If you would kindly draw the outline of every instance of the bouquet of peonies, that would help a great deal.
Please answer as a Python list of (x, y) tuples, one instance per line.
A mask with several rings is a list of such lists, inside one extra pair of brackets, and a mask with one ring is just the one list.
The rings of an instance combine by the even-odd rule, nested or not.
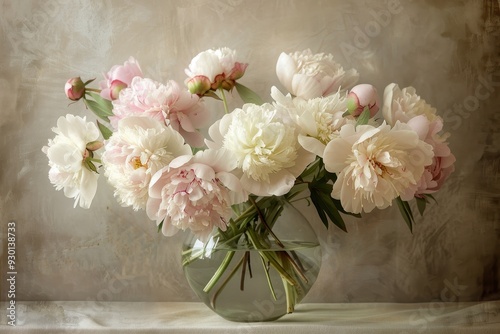
[[(43, 149), (49, 160), (49, 178), (51, 183), (83, 208), (89, 208), (96, 191), (100, 170), (115, 189), (114, 194), (121, 205), (144, 210), (167, 237), (187, 228), (204, 241), (215, 228), (226, 243), (244, 236), (246, 242), (262, 246), (258, 239), (262, 233), (272, 234), (272, 226), (279, 213), (279, 201), (303, 199), (310, 201), (327, 227), (330, 221), (340, 228), (346, 230), (341, 213), (357, 216), (377, 208), (385, 209), (395, 201), (411, 230), (414, 219), (408, 201), (415, 198), (420, 214), (454, 169), (455, 159), (446, 142), (448, 135), (442, 133), (443, 121), (432, 107), (419, 97), (411, 86), (401, 89), (394, 82), (385, 87), (382, 105), (375, 88), (368, 84), (356, 84), (359, 76), (355, 69), (345, 70), (328, 54), (313, 54), (310, 50), (280, 55), (276, 68), (277, 75), (286, 92), (272, 86), (268, 103), (240, 82), (249, 64), (239, 62), (235, 51), (227, 48), (199, 52), (185, 70), (187, 77), (184, 86), (172, 80), (162, 84), (144, 76), (137, 61), (131, 58), (123, 64), (112, 67), (96, 89), (87, 86), (94, 80), (83, 82), (79, 77), (68, 80), (65, 87), (66, 95), (73, 101), (80, 100), (101, 119), (95, 123), (71, 114), (59, 118), (53, 131), (57, 134)], [(204, 103), (205, 98), (221, 100), (220, 117), (212, 124), (207, 124), (214, 118)], [(244, 103), (240, 108), (229, 111), (226, 94), (236, 90)], [(263, 219), (266, 228), (254, 229), (256, 215)], [(208, 128), (207, 139), (199, 130)]]

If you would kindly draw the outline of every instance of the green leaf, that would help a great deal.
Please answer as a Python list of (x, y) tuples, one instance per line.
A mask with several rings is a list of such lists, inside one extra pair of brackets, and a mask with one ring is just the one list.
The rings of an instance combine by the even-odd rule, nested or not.
[(84, 163), (87, 168), (92, 171), (96, 173), (98, 173), (97, 169), (93, 163), (90, 159), (85, 159)]
[(358, 116), (355, 126), (368, 124), (368, 122), (370, 118), (370, 111), (368, 107), (365, 107), (365, 108), (362, 113)]
[(332, 185), (323, 183), (321, 184), (313, 184), (310, 188), (310, 196), (318, 214), (324, 225), (328, 228), (328, 217), (332, 223), (341, 229), (345, 232), (347, 232), (346, 226), (344, 221), (337, 208), (331, 195)]
[(399, 196), (396, 200), (397, 204), (402, 216), (403, 217), (411, 232), (412, 232), (412, 228), (414, 221), (413, 215), (411, 211), (411, 209), (409, 205), (406, 201), (403, 201)]
[(432, 199), (437, 205), (438, 203), (437, 201), (432, 194), (425, 194), (424, 196), (427, 202), (427, 203), (431, 203), (428, 200), (428, 198)]
[(113, 116), (112, 109), (112, 105), (111, 101), (103, 98), (98, 94), (93, 92), (87, 92), (93, 100), (84, 97), (84, 101), (87, 107), (97, 116), (107, 122), (109, 122), (108, 116)]
[(335, 206), (339, 212), (340, 212), (344, 214), (352, 216), (357, 218), (361, 218), (362, 217), (361, 214), (357, 213), (358, 214), (352, 213), (347, 211), (343, 208), (341, 203), (340, 200), (334, 199), (332, 197), (332, 201)]
[(109, 139), (111, 137), (113, 133), (111, 130), (104, 125), (98, 121), (96, 121), (97, 123), (97, 125), (102, 135), (105, 140)]
[(162, 228), (164, 221), (160, 221), (162, 222), (158, 225), (157, 230), (157, 231), (159, 234), (162, 230)]
[(84, 86), (86, 86), (95, 80), (95, 78), (93, 79), (91, 79), (85, 82), (84, 81)]
[(264, 102), (256, 93), (247, 87), (239, 83), (236, 83), (235, 86), (238, 93), (242, 100), (246, 103), (251, 103), (259, 105), (262, 105)]
[(222, 101), (222, 100), (214, 91), (210, 90), (206, 92), (205, 91), (204, 96), (206, 96), (211, 97), (217, 100)]
[(325, 211), (332, 223), (333, 223), (338, 227), (345, 232), (347, 232), (347, 229), (344, 221), (339, 212), (334, 204), (332, 199), (329, 193), (328, 194), (320, 193), (320, 197), (322, 200), (325, 207)]
[(321, 205), (320, 199), (319, 199), (317, 194), (316, 193), (316, 192), (311, 191), (310, 198), (312, 202), (315, 207), (318, 214), (322, 222), (325, 226), (327, 229), (329, 226), (329, 224), (328, 219)]
[(417, 205), (417, 207), (421, 216), (423, 216), (426, 207), (427, 201), (425, 198), (418, 197), (415, 197)]

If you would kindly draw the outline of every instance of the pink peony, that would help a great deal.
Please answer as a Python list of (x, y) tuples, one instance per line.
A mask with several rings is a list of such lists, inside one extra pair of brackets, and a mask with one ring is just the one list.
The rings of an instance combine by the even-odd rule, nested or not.
[(132, 57), (130, 57), (129, 60), (124, 63), (124, 65), (116, 65), (112, 67), (108, 73), (104, 75), (105, 79), (100, 82), (101, 92), (101, 96), (106, 99), (110, 100), (114, 100), (118, 98), (121, 90), (129, 86), (135, 77), (143, 77), (143, 74), (138, 62)]
[(168, 165), (175, 157), (191, 154), (191, 148), (185, 144), (181, 135), (170, 127), (166, 127), (163, 123), (148, 117), (132, 116), (120, 120), (117, 129), (106, 143), (102, 159), (105, 169), (105, 174), (110, 184), (115, 187), (115, 195), (123, 206), (131, 206), (136, 210), (145, 208), (148, 197), (148, 189), (151, 176), (160, 169)]
[(114, 116), (110, 117), (111, 125), (116, 129), (118, 121), (123, 118), (130, 116), (148, 116), (164, 123), (170, 126), (181, 134), (189, 145), (199, 147), (203, 146), (203, 136), (196, 130), (205, 126), (210, 119), (210, 115), (198, 96), (190, 93), (179, 86), (176, 82), (171, 80), (164, 85), (147, 78), (135, 77), (129, 87), (122, 91), (118, 99), (113, 101), (113, 110)]
[(447, 178), (454, 170), (455, 157), (451, 152), (446, 141), (448, 135), (440, 135), (443, 125), (443, 121), (440, 117), (436, 117), (432, 122), (425, 115), (419, 115), (409, 120), (407, 124), (419, 134), (419, 138), (432, 146), (434, 152), (434, 156), (430, 165), (426, 166), (423, 174), (418, 182), (407, 189), (400, 197), (404, 200), (411, 200), (414, 196), (421, 197), (425, 194), (429, 194), (437, 192), (442, 186)]
[(232, 215), (231, 205), (244, 202), (248, 198), (237, 177), (230, 173), (236, 166), (235, 160), (230, 157), (227, 151), (208, 150), (198, 152), (195, 156), (186, 155), (176, 158), (166, 167), (160, 170), (152, 177), (149, 189), (149, 197), (146, 209), (149, 218), (156, 221), (158, 225), (163, 222), (162, 231), (165, 236), (175, 235), (179, 230), (189, 229), (201, 239), (205, 239), (215, 226), (224, 232)]

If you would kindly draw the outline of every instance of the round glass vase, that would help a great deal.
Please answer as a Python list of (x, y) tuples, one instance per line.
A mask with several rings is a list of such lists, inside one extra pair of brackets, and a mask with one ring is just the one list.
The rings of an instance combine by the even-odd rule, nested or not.
[(272, 321), (294, 311), (294, 306), (303, 299), (310, 289), (318, 276), (321, 264), (321, 252), (319, 242), (315, 233), (308, 221), (299, 211), (286, 201), (276, 201), (266, 207), (252, 211), (247, 220), (240, 218), (250, 211), (244, 209), (240, 215), (235, 215), (224, 233), (215, 228), (207, 238), (201, 239), (192, 234), (188, 235), (183, 245), (182, 262), (185, 275), (189, 284), (198, 297), (216, 313), (227, 320), (239, 322), (249, 322)]

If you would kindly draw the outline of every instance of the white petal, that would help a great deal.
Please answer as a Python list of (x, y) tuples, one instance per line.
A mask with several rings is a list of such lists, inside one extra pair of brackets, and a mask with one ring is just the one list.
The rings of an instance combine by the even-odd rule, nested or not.
[(286, 88), (288, 92), (293, 92), (292, 85), (292, 80), (294, 75), (297, 71), (297, 67), (295, 62), (292, 57), (285, 53), (281, 53), (278, 59), (276, 67), (276, 73), (278, 78), (282, 85)]

